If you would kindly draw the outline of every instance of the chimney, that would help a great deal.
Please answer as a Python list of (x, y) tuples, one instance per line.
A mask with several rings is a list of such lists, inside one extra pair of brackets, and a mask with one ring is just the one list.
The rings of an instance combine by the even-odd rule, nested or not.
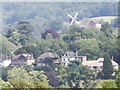
[(7, 57), (7, 54), (5, 54), (5, 59), (9, 59)]
[(112, 55), (112, 60), (114, 60), (114, 57)]
[(86, 62), (87, 60), (87, 56), (82, 56), (82, 62)]
[(78, 52), (76, 47), (76, 56), (78, 56)]

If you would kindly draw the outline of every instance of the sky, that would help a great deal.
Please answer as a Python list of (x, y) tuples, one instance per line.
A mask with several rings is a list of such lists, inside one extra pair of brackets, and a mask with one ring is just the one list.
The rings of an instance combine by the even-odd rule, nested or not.
[(119, 2), (119, 0), (1, 0), (1, 2)]

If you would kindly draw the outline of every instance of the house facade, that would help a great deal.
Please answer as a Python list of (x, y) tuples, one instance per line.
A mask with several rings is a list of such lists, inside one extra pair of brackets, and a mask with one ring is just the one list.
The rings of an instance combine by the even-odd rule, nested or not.
[(31, 64), (35, 62), (35, 61), (33, 57), (33, 54), (20, 54), (20, 55), (13, 57), (12, 60), (11, 65), (21, 66), (28, 65), (33, 65)]
[[(88, 66), (92, 69), (94, 69), (98, 71), (98, 72), (102, 72), (103, 68), (103, 64), (104, 58), (98, 58), (97, 60), (89, 61), (87, 61), (87, 59), (82, 62), (83, 65)], [(114, 69), (118, 69), (118, 63), (117, 63), (113, 60), (111, 58), (112, 65)]]
[[(69, 62), (71, 61), (78, 60), (82, 62), (82, 65), (87, 66), (88, 66), (92, 69), (97, 70), (99, 72), (101, 72), (103, 69), (103, 64), (104, 58), (98, 58), (97, 60), (93, 60), (89, 61), (87, 60), (87, 56), (78, 56), (77, 51), (76, 53), (72, 52), (65, 52), (67, 53), (63, 54), (61, 62), (62, 65), (67, 66), (68, 66)], [(118, 69), (118, 64), (113, 60), (111, 60), (113, 68), (116, 69)]]
[(89, 27), (95, 27), (99, 29), (101, 28), (101, 24), (95, 20), (91, 20), (88, 24)]
[(87, 56), (78, 56), (78, 52), (76, 50), (76, 53), (72, 52), (67, 52), (62, 55), (62, 57), (61, 64), (65, 66), (67, 66), (68, 65), (70, 61), (78, 60), (82, 61), (87, 58), (85, 57)]

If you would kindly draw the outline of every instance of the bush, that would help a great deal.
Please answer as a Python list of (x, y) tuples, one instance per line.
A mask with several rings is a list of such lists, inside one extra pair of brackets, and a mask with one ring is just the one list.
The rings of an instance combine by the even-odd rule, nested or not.
[(106, 80), (101, 84), (102, 88), (117, 88), (117, 86), (114, 80)]

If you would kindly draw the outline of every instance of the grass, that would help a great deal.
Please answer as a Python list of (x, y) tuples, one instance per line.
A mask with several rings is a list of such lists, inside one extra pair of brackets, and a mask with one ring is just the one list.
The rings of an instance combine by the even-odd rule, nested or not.
[(102, 19), (107, 22), (112, 23), (110, 22), (116, 18), (118, 17), (116, 16), (102, 16), (98, 17), (90, 18), (93, 19), (99, 20)]

